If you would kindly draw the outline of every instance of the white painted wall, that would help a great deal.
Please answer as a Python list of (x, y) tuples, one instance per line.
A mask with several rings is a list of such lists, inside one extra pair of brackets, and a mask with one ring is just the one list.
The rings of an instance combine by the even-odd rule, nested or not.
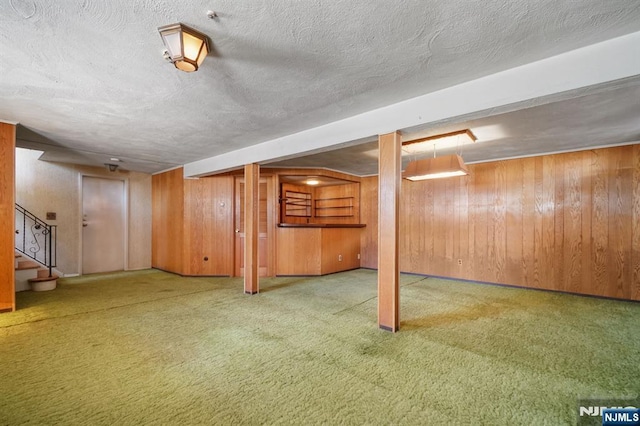
[(58, 226), (57, 257), (58, 269), (66, 275), (79, 273), (81, 205), (79, 178), (81, 174), (109, 177), (117, 176), (128, 180), (128, 269), (142, 269), (151, 267), (151, 175), (143, 173), (124, 171), (110, 172), (104, 168), (92, 167), (48, 162), (37, 160), (42, 152), (16, 148), (16, 202), (42, 219), (46, 219), (46, 212), (54, 212), (58, 215), (55, 221), (45, 221), (50, 224)]

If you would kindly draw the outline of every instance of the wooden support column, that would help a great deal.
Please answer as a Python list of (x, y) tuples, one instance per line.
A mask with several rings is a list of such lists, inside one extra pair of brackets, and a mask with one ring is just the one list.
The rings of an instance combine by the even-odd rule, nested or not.
[(401, 148), (402, 142), (400, 132), (379, 135), (379, 159), (378, 244), (378, 324), (380, 328), (388, 331), (395, 332), (399, 330), (399, 210), (399, 202), (401, 183)]
[(245, 236), (244, 243), (244, 290), (245, 294), (256, 294), (259, 290), (258, 273), (259, 269), (258, 254), (259, 232), (259, 182), (260, 168), (258, 164), (245, 165), (244, 171), (245, 179), (245, 195), (244, 200), (245, 204), (244, 219)]
[(14, 254), (15, 222), (15, 139), (16, 125), (0, 122), (0, 311), (15, 311), (15, 275), (14, 265), (15, 259)]

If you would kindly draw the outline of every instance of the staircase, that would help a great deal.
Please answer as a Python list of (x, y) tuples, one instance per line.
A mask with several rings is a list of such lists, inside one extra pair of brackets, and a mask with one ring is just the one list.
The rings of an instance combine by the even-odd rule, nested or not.
[(52, 273), (55, 266), (56, 252), (57, 229), (55, 225), (49, 225), (16, 203), (15, 212), (16, 225), (15, 230), (16, 235), (15, 242), (15, 292), (28, 290), (39, 291), (48, 291), (56, 288), (58, 276)]
[(16, 251), (15, 258), (15, 290), (16, 292), (28, 290), (39, 291), (46, 291), (55, 289), (57, 285), (57, 280), (59, 276), (49, 273), (49, 269), (44, 268), (37, 262), (26, 258)]

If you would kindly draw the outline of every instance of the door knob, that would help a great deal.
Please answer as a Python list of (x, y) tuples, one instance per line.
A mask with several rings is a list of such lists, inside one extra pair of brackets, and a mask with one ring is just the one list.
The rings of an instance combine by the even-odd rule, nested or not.
[(82, 224), (83, 227), (87, 227), (88, 225), (89, 224), (85, 221), (83, 221)]
[(240, 232), (239, 229), (235, 229), (235, 233), (239, 233)]

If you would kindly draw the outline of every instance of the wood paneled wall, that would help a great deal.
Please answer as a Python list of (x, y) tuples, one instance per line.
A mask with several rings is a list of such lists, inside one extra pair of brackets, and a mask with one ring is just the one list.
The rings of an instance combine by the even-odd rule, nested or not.
[(184, 275), (233, 275), (233, 225), (233, 177), (229, 176), (195, 179), (183, 179), (183, 170), (180, 168), (153, 176), (152, 187), (153, 222), (152, 227), (152, 267)]
[(152, 267), (181, 274), (183, 273), (183, 249), (184, 199), (183, 169), (180, 168), (152, 176)]
[(322, 234), (321, 248), (322, 252), (322, 265), (321, 274), (326, 274), (341, 271), (360, 268), (360, 260), (358, 256), (360, 253), (360, 236), (363, 228), (326, 228), (321, 230)]
[(361, 223), (366, 224), (366, 228), (361, 234), (361, 267), (377, 269), (378, 249), (378, 177), (367, 177), (362, 179), (360, 191), (361, 195), (360, 209), (361, 215)]
[(234, 208), (232, 199), (234, 180), (231, 176), (221, 177), (184, 180), (184, 250), (183, 255), (184, 263), (183, 274), (188, 275), (233, 275), (233, 266), (234, 250), (233, 239), (234, 219), (233, 212)]
[(322, 228), (301, 228), (297, 229), (287, 228), (277, 228), (276, 274), (281, 275), (321, 275), (322, 271)]
[[(416, 182), (403, 181), (401, 196), (400, 267), (401, 271), (634, 300), (640, 300), (640, 145), (619, 147), (471, 165), (469, 177)], [(362, 221), (367, 224), (362, 239), (362, 266), (376, 268), (377, 238), (373, 231), (377, 228), (377, 178), (362, 179)]]
[(0, 311), (6, 310), (11, 311), (15, 310), (15, 274), (14, 265), (15, 261), (14, 254), (15, 220), (15, 125), (0, 123)]
[(277, 248), (277, 260), (276, 275), (322, 275), (347, 270), (359, 268), (360, 239), (362, 228), (278, 228), (277, 237), (278, 241)]
[[(315, 188), (314, 196), (314, 208), (315, 206), (315, 201), (340, 198), (350, 198), (353, 208), (349, 209), (329, 209), (327, 214), (334, 215), (350, 214), (350, 216), (338, 217), (340, 216), (326, 217), (318, 217), (318, 211), (314, 210), (314, 217), (312, 222), (316, 223), (333, 224), (360, 224), (360, 183), (351, 183), (349, 184), (334, 185)], [(325, 201), (325, 205), (335, 205), (338, 203), (330, 204)]]

